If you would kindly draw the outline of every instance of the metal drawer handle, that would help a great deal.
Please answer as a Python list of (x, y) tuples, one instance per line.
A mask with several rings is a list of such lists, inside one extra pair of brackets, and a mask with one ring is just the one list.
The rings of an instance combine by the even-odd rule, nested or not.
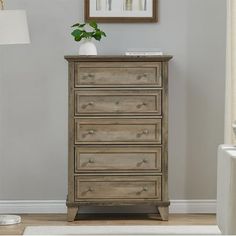
[(148, 191), (148, 188), (147, 187), (143, 187), (143, 190), (141, 191), (146, 192)]
[(141, 164), (145, 164), (149, 162), (145, 159), (143, 159), (141, 163)]
[(96, 162), (94, 160), (90, 159), (86, 162), (82, 164), (84, 165), (82, 166), (87, 166), (89, 164), (94, 164)]
[(138, 139), (139, 138), (143, 135), (148, 135), (149, 133), (149, 131), (147, 130), (143, 130), (143, 131), (137, 134)]
[(83, 136), (84, 138), (89, 135), (94, 135), (96, 131), (94, 130), (89, 130), (87, 133), (83, 134)]
[(96, 76), (92, 74), (89, 74), (84, 76), (83, 75), (82, 80), (92, 79)]
[(146, 187), (142, 187), (144, 188), (140, 191), (136, 193), (139, 195), (143, 193), (148, 191), (148, 188)]
[(137, 80), (140, 80), (144, 78), (147, 78), (147, 74), (141, 74), (143, 75), (138, 75), (137, 78)]
[(95, 130), (90, 130), (89, 129), (88, 134), (93, 135), (95, 132)]
[(138, 110), (139, 109), (143, 107), (143, 106), (147, 106), (147, 103), (143, 102), (143, 103), (137, 105)]
[(149, 162), (145, 159), (141, 160), (143, 161), (137, 163), (138, 168), (139, 167), (143, 165), (143, 164), (147, 164)]
[(94, 188), (93, 190), (90, 186), (86, 191), (83, 192), (83, 194), (86, 194), (90, 192), (90, 193), (94, 191)]
[(92, 101), (86, 104), (82, 105), (82, 109), (86, 109), (87, 107), (95, 105), (94, 104), (94, 102)]
[(95, 160), (89, 159), (88, 163), (90, 164), (94, 164), (96, 162), (94, 161)]

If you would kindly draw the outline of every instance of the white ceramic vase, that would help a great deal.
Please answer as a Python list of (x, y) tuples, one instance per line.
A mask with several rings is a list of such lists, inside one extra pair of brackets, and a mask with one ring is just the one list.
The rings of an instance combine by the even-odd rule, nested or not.
[(79, 55), (97, 55), (97, 50), (96, 46), (92, 41), (91, 39), (88, 39), (84, 40), (81, 44), (79, 48)]

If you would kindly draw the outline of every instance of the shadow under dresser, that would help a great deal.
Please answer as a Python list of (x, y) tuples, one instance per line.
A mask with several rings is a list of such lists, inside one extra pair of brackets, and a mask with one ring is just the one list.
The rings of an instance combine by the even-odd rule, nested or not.
[(102, 205), (107, 206), (149, 204), (156, 206), (163, 220), (168, 220), (168, 211), (170, 203), (168, 196), (168, 61), (173, 57), (169, 56), (148, 56), (143, 57), (129, 56), (65, 56), (69, 64), (69, 132), (68, 177), (68, 194), (67, 198), (68, 216), (68, 221), (74, 221), (80, 205)]

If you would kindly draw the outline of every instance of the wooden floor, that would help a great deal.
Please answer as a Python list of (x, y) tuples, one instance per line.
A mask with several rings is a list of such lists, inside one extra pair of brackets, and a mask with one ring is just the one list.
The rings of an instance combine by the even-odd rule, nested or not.
[(66, 215), (62, 214), (45, 214), (35, 215), (31, 214), (29, 215), (22, 215), (22, 223), (18, 225), (10, 226), (0, 226), (0, 235), (22, 235), (25, 227), (30, 226), (41, 226), (45, 225), (52, 226), (86, 225), (216, 225), (216, 216), (208, 214), (176, 214), (170, 215), (170, 218), (168, 222), (161, 221), (159, 217), (151, 214), (147, 215), (143, 214), (136, 215), (128, 214), (100, 214), (80, 215), (79, 220), (69, 224), (66, 220)]

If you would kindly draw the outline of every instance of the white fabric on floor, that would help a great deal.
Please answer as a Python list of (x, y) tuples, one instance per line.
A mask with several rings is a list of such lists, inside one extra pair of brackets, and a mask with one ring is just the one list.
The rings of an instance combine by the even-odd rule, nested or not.
[(190, 226), (192, 225), (186, 226), (182, 225), (174, 226), (144, 226), (140, 225), (138, 226), (34, 226), (26, 227), (24, 235), (220, 235), (221, 233), (218, 227), (213, 225), (197, 226)]

